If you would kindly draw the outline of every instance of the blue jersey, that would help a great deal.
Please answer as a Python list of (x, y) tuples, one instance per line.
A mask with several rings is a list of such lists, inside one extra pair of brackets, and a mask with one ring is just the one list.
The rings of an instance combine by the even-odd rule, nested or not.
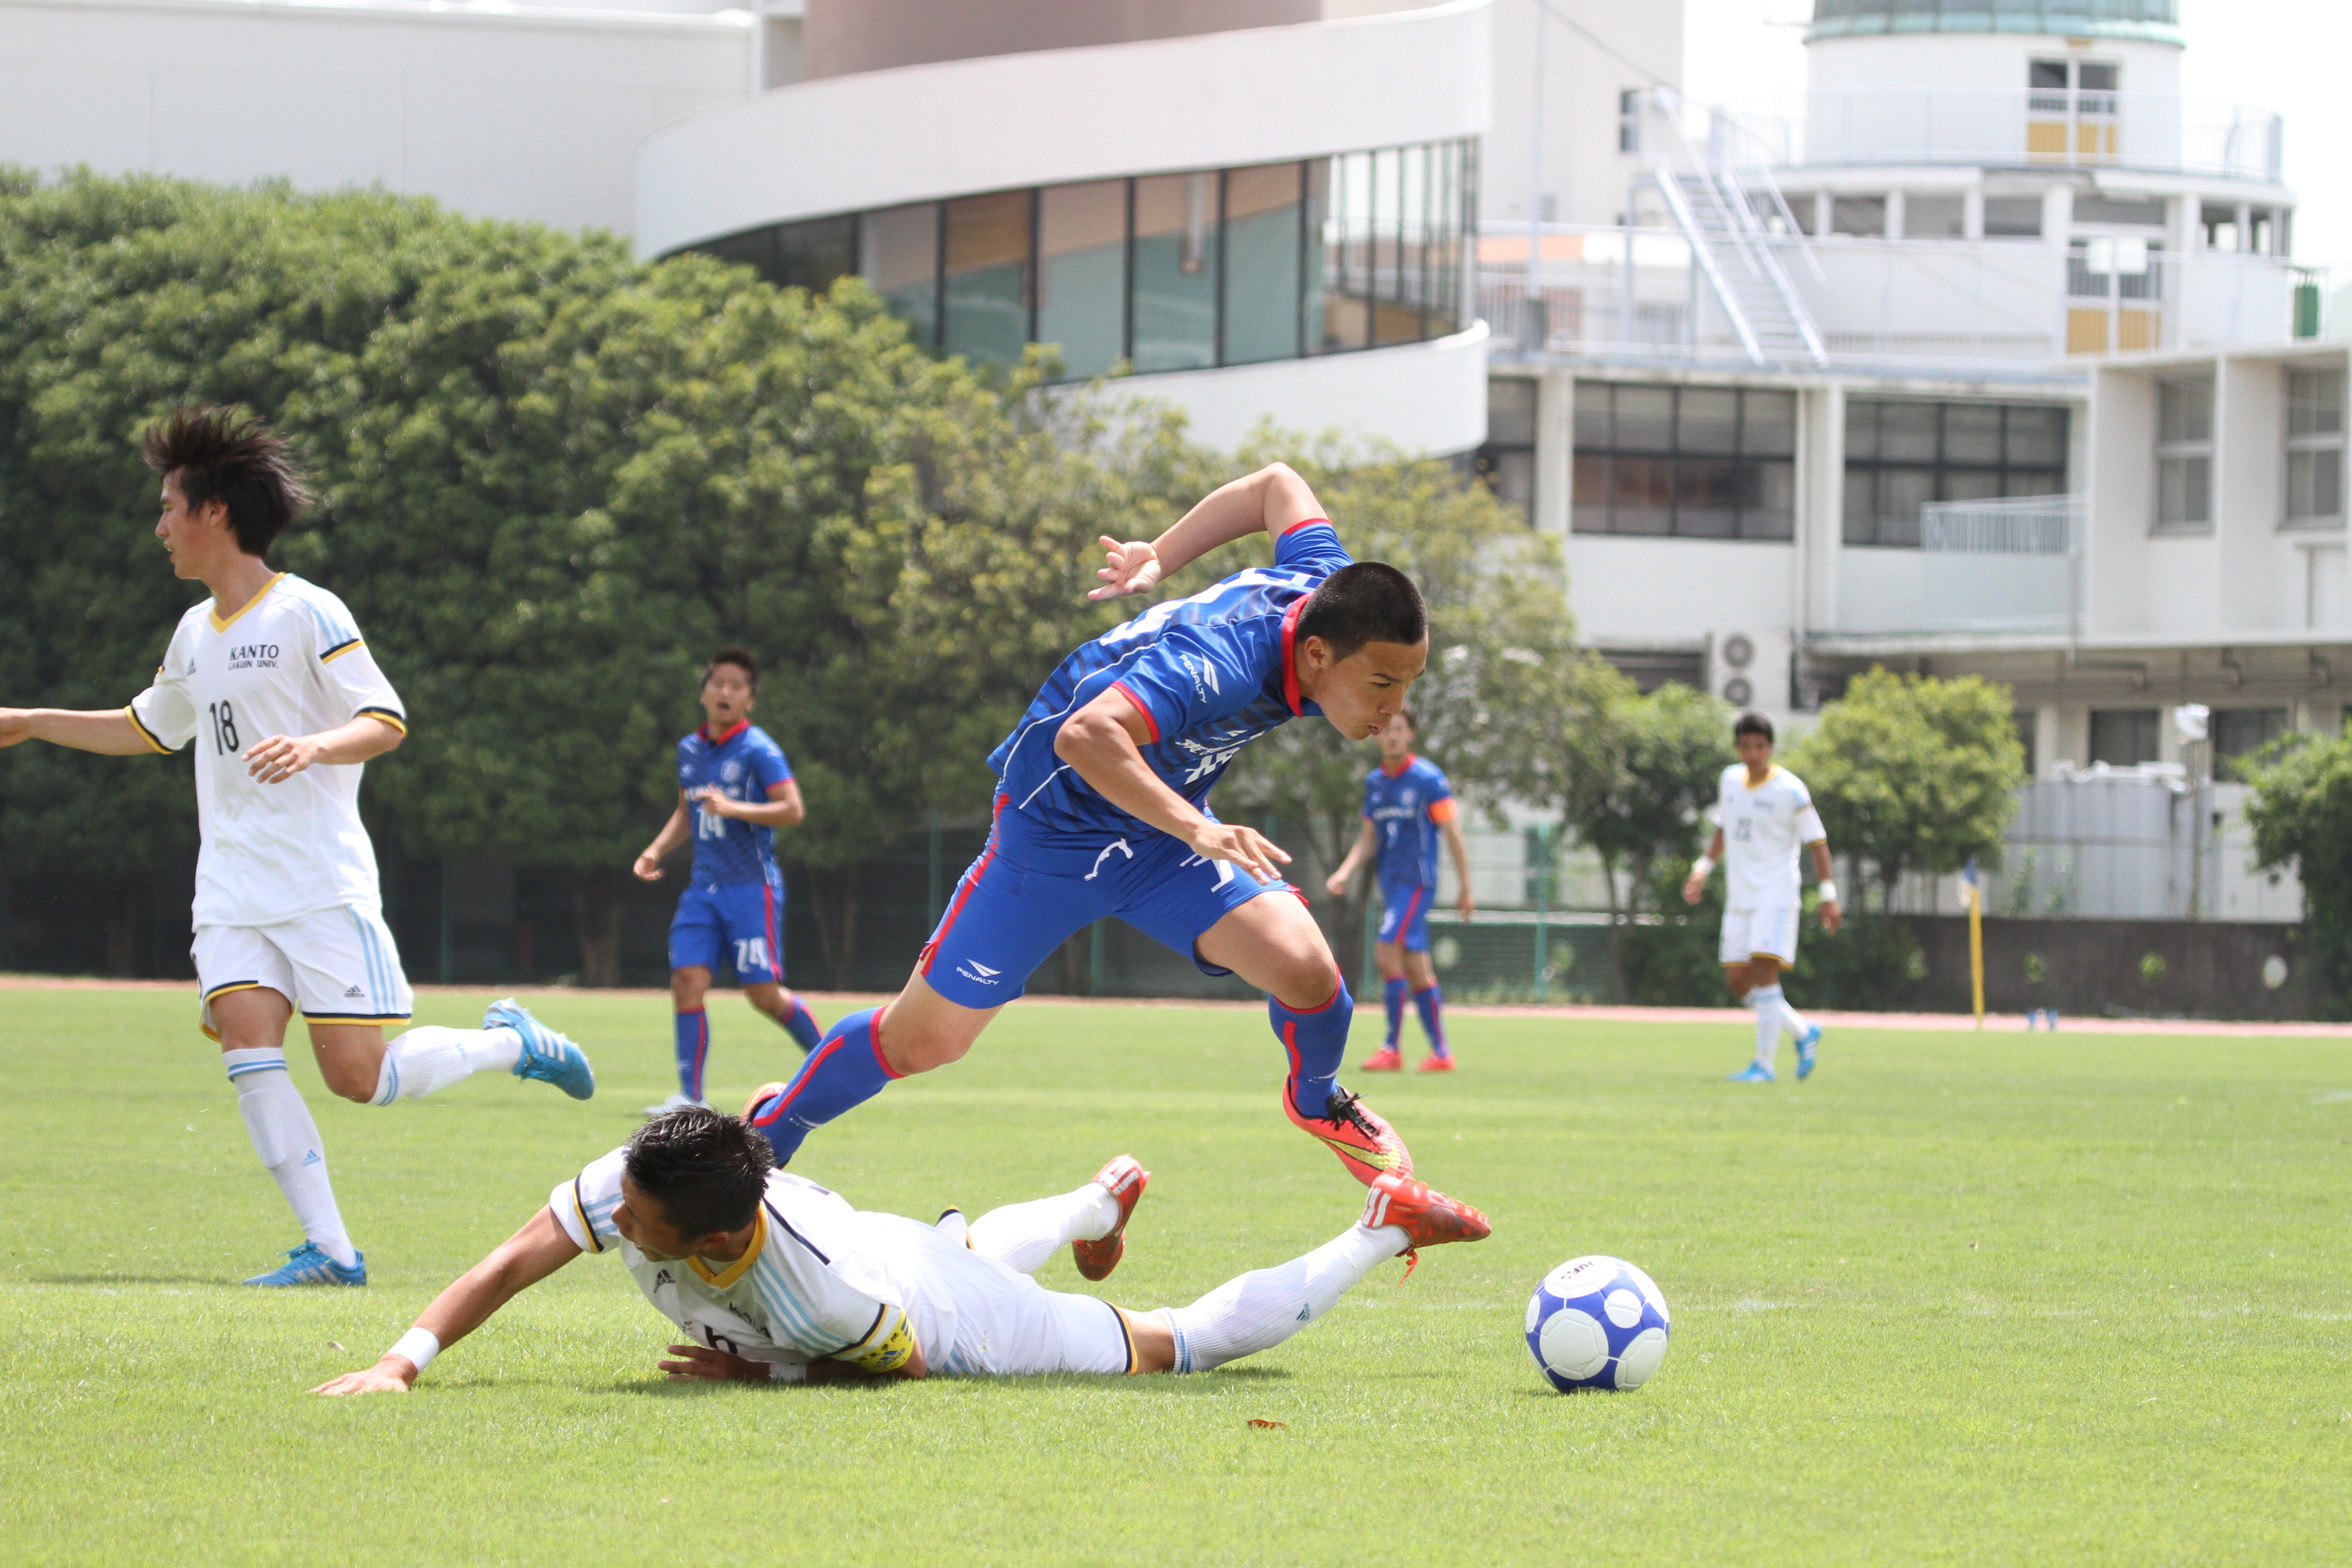
[(1402, 767), (1391, 774), (1385, 763), (1366, 778), (1363, 815), (1375, 827), (1379, 850), (1379, 881), (1383, 889), (1437, 887), (1439, 879), (1440, 825), (1454, 818), (1456, 808), (1450, 785), (1441, 770), (1426, 760), (1410, 756)]
[(1102, 797), (1055, 753), (1055, 742), (1064, 721), (1107, 689), (1118, 689), (1146, 719), (1152, 737), (1139, 748), (1146, 764), (1181, 796), (1199, 806), (1243, 744), (1297, 716), (1319, 715), (1319, 708), (1300, 699), (1294, 651), (1298, 617), (1314, 589), (1350, 560), (1327, 520), (1294, 523), (1276, 542), (1275, 566), (1243, 571), (1189, 598), (1162, 602), (1075, 651), (1055, 670), (1018, 725), (988, 760), (1001, 781), (1000, 831), (1044, 846), (1061, 837), (1084, 837), (1092, 855), (1104, 837), (1157, 832)]
[[(708, 785), (738, 801), (765, 805), (771, 798), (771, 788), (793, 777), (782, 749), (762, 731), (743, 721), (714, 740), (701, 726), (677, 742), (677, 768), (680, 789), (689, 793)], [(696, 886), (721, 886), (776, 880), (772, 828), (704, 812), (688, 800), (694, 852), (691, 878)]]

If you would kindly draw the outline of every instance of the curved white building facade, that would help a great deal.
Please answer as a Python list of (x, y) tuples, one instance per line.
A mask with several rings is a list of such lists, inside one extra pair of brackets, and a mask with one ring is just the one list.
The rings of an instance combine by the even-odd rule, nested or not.
[[(649, 256), (698, 248), (750, 263), (779, 282), (821, 287), (849, 272), (864, 276), (929, 347), (981, 360), (1013, 360), (1033, 341), (1056, 346), (1068, 380), (1131, 370), (1133, 390), (1185, 406), (1200, 438), (1230, 447), (1263, 421), (1313, 433), (1334, 429), (1430, 454), (1467, 451), (1485, 437), (1485, 332), (1475, 325), (1468, 247), (1492, 79), (1486, 0), (1300, 22), (1291, 0), (1265, 0), (1264, 26), (862, 69), (775, 89), (689, 115), (653, 134), (638, 152), (638, 247)], [(828, 14), (820, 0), (806, 24), (814, 58)], [(1252, 8), (1235, 3), (1222, 21), (1248, 21)]]

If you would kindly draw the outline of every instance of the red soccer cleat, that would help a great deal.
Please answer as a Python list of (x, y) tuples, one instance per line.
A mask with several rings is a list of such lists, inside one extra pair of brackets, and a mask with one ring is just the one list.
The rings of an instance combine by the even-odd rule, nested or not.
[(1400, 1135), (1378, 1114), (1362, 1106), (1359, 1097), (1336, 1088), (1328, 1098), (1325, 1115), (1309, 1119), (1296, 1108), (1291, 1082), (1286, 1079), (1282, 1097), (1283, 1109), (1293, 1123), (1318, 1139), (1339, 1157), (1349, 1174), (1368, 1185), (1385, 1173), (1410, 1178), (1413, 1168), (1412, 1157)]
[(782, 1094), (789, 1084), (780, 1080), (762, 1084), (753, 1091), (745, 1103), (740, 1118), (748, 1122), (752, 1121), (755, 1113), (763, 1103)]
[(1360, 1071), (1395, 1071), (1402, 1069), (1402, 1059), (1400, 1052), (1395, 1047), (1384, 1047), (1360, 1065)]
[(1451, 1072), (1456, 1070), (1456, 1062), (1450, 1053), (1444, 1054), (1433, 1053), (1419, 1063), (1416, 1070), (1423, 1072)]
[(1439, 1194), (1419, 1181), (1384, 1174), (1371, 1183), (1360, 1224), (1370, 1230), (1392, 1226), (1406, 1232), (1407, 1279), (1417, 1263), (1418, 1247), (1484, 1239), (1491, 1234), (1491, 1225), (1480, 1211)]
[(1071, 1246), (1078, 1272), (1090, 1282), (1105, 1280), (1118, 1266), (1124, 1255), (1124, 1230), (1151, 1176), (1129, 1155), (1122, 1154), (1109, 1161), (1093, 1179), (1118, 1202), (1118, 1217), (1109, 1234), (1097, 1240), (1076, 1240)]

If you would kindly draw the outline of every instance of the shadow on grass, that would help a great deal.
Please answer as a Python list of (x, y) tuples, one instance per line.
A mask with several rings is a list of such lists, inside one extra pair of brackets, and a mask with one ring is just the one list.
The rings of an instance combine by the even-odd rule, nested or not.
[[(1202, 1374), (1150, 1373), (1136, 1375), (1057, 1373), (1023, 1375), (940, 1375), (912, 1382), (990, 1385), (1012, 1388), (1058, 1387), (1156, 1396), (1211, 1394), (1234, 1384), (1264, 1385), (1287, 1382), (1295, 1375), (1286, 1368), (1230, 1366)], [(700, 1379), (617, 1379), (606, 1384), (581, 1386), (588, 1391), (674, 1397), (737, 1384)], [(817, 1386), (828, 1394), (836, 1391), (876, 1396), (908, 1386), (910, 1380), (886, 1377), (830, 1382)], [(771, 1385), (782, 1394), (800, 1394), (813, 1390), (806, 1384)]]

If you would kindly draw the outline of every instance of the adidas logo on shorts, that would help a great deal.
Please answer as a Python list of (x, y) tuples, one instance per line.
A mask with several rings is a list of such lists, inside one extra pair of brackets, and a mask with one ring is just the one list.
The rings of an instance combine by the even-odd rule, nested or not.
[(343, 994), (347, 998), (362, 998), (364, 994), (362, 988), (354, 984), (347, 988)]

